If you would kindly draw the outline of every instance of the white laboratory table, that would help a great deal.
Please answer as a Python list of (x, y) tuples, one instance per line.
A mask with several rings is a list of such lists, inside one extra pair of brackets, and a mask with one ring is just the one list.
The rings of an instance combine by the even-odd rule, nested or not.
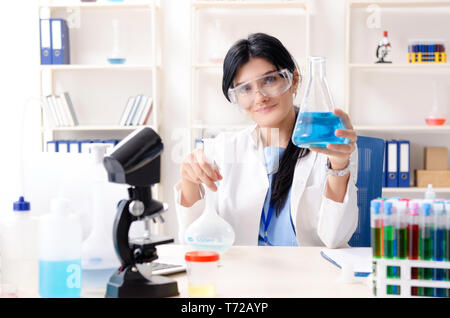
[[(322, 297), (329, 298), (366, 298), (371, 297), (371, 290), (369, 278), (359, 278), (353, 283), (340, 283), (340, 269), (326, 260), (320, 255), (321, 247), (273, 247), (251, 246), (232, 246), (223, 256), (220, 262), (218, 278), (216, 287), (217, 297), (224, 298), (318, 298)], [(171, 244), (157, 246), (159, 256), (183, 256), (187, 250), (186, 246)], [(187, 291), (188, 285), (187, 274), (184, 272), (168, 276), (178, 281), (179, 297), (188, 297)], [(105, 289), (100, 290), (82, 290), (82, 297), (104, 297)]]

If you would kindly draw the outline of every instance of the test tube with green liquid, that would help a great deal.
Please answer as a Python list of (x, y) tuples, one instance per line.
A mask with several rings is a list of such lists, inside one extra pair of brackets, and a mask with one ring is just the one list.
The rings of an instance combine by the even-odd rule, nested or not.
[(372, 200), (371, 203), (371, 242), (373, 257), (376, 258), (382, 258), (382, 247), (381, 236), (383, 223), (381, 211), (381, 202), (378, 200)]
[[(445, 220), (445, 205), (444, 201), (440, 200), (436, 200), (433, 204), (432, 214), (433, 214), (434, 235), (433, 240), (434, 244), (433, 249), (433, 261), (444, 261), (445, 237), (445, 227), (446, 225)], [(433, 280), (441, 281), (445, 279), (445, 269), (438, 268), (433, 270)], [(446, 290), (442, 288), (434, 288), (434, 297), (446, 297)]]
[[(445, 230), (446, 228), (445, 243), (445, 260), (450, 263), (450, 200), (446, 200), (445, 203), (445, 215), (446, 223)], [(450, 281), (450, 269), (446, 269), (446, 281)], [(449, 297), (450, 299), (450, 289), (447, 289), (447, 297)]]
[[(383, 217), (383, 224), (384, 246), (384, 250), (383, 257), (389, 259), (394, 259), (394, 247), (395, 249), (394, 240), (394, 233), (393, 210), (393, 202), (388, 200), (384, 202)], [(393, 267), (391, 266), (387, 266), (387, 278), (394, 278)], [(386, 294), (394, 294), (394, 285), (387, 285), (387, 289)]]
[[(404, 200), (399, 201), (395, 202), (395, 214), (394, 218), (395, 226), (394, 224), (395, 232), (395, 252), (394, 257), (397, 259), (407, 259), (407, 221), (408, 205), (408, 201)], [(396, 278), (400, 278), (401, 274), (399, 266), (394, 269), (394, 274)], [(400, 294), (400, 286), (398, 286), (397, 291), (394, 287), (394, 293), (398, 295)]]
[[(433, 219), (431, 212), (431, 205), (428, 201), (421, 204), (421, 214), (419, 236), (419, 258), (422, 260), (432, 260), (433, 254), (433, 238), (434, 236)], [(433, 268), (419, 268), (418, 279), (433, 280)], [(420, 296), (434, 296), (434, 289), (427, 287), (419, 287), (418, 292)]]
[[(379, 199), (375, 199), (370, 202), (371, 220), (371, 240), (372, 254), (374, 259), (381, 258), (382, 254), (381, 236), (382, 226), (382, 216), (380, 212), (381, 208), (381, 203)], [(376, 271), (376, 261), (373, 261), (373, 273), (374, 277), (373, 284), (373, 293), (375, 297), (377, 294), (376, 286), (376, 282), (375, 278), (377, 274)]]

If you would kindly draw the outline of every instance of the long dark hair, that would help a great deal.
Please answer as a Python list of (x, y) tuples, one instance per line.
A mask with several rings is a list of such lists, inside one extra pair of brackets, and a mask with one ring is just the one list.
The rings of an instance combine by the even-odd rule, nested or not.
[[(275, 66), (278, 70), (286, 68), (293, 73), (297, 68), (294, 60), (291, 55), (280, 41), (275, 37), (262, 33), (256, 33), (248, 36), (248, 38), (237, 41), (229, 50), (226, 55), (223, 66), (222, 92), (229, 102), (228, 89), (233, 86), (233, 81), (236, 74), (240, 67), (248, 62), (250, 58), (257, 57), (264, 58)], [(294, 145), (290, 139), (287, 147), (284, 152), (280, 162), (278, 171), (274, 177), (272, 185), (272, 190), (271, 203), (276, 207), (276, 215), (279, 215), (287, 199), (292, 184), (295, 167), (298, 159), (306, 156), (310, 150), (306, 148), (300, 148)], [(299, 109), (295, 106), (295, 113), (297, 119)]]

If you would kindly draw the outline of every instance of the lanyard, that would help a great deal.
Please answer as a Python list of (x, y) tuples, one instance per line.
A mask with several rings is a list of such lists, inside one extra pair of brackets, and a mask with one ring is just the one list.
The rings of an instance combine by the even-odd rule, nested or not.
[(261, 215), (264, 225), (264, 244), (267, 245), (268, 245), (268, 235), (267, 231), (272, 217), (273, 211), (273, 206), (271, 202), (269, 205), (268, 215), (266, 220), (264, 210), (263, 208), (262, 215), (262, 217)]

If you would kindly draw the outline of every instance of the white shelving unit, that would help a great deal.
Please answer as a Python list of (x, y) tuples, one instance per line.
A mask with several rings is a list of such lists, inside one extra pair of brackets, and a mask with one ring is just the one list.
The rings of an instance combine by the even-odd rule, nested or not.
[[(362, 0), (347, 0), (345, 69), (346, 89), (344, 109), (350, 115), (357, 134), (379, 137), (385, 139), (404, 139), (411, 140), (411, 156), (410, 177), (412, 182), (414, 175), (414, 170), (423, 168), (423, 147), (428, 145), (433, 146), (445, 146), (450, 149), (450, 126), (448, 122), (443, 126), (426, 126), (424, 120), (419, 124), (416, 114), (425, 112), (428, 107), (412, 102), (410, 96), (417, 96), (419, 91), (427, 96), (429, 92), (420, 85), (430, 78), (438, 76), (446, 82), (450, 82), (450, 63), (434, 63), (412, 64), (407, 63), (407, 44), (406, 40), (419, 37), (426, 37), (436, 31), (442, 31), (436, 37), (448, 39), (450, 24), (450, 1), (446, 0), (429, 1), (421, 0), (380, 0), (376, 1)], [(391, 16), (402, 17), (406, 14), (416, 14), (429, 12), (436, 9), (445, 24), (438, 28), (430, 27), (431, 31), (426, 29), (428, 24), (422, 22), (418, 24), (425, 31), (416, 36), (417, 29), (411, 30), (410, 25), (396, 21)], [(370, 103), (373, 96), (365, 96), (364, 86), (379, 82), (382, 77), (390, 84), (379, 88), (383, 93), (392, 94), (396, 88), (405, 90), (404, 98), (408, 101), (403, 102), (399, 92), (380, 100), (379, 106), (365, 106)], [(385, 64), (376, 64), (375, 49), (384, 29), (388, 31), (390, 40), (395, 39), (388, 60), (392, 59), (393, 63)], [(383, 188), (383, 195), (387, 196), (399, 193), (420, 195), (427, 190), (423, 188), (410, 187), (412, 188)], [(372, 30), (367, 24), (367, 20), (370, 14), (378, 14), (380, 25)], [(420, 84), (412, 88), (413, 83), (409, 82), (405, 85), (404, 80), (414, 74)], [(443, 196), (450, 197), (450, 192), (448, 188), (440, 188), (434, 190)], [(388, 112), (386, 108), (378, 107), (388, 102), (394, 102)], [(380, 117), (393, 115), (384, 125)], [(358, 94), (365, 97), (368, 103), (364, 103), (364, 98), (354, 98)], [(352, 44), (358, 42), (358, 50), (354, 49)], [(372, 85), (370, 89), (375, 92), (377, 87)], [(368, 53), (362, 52), (366, 44)], [(447, 50), (450, 43), (446, 42)]]
[[(304, 40), (300, 40), (303, 50), (300, 62), (295, 53), (291, 52), (299, 65), (305, 65), (309, 50), (310, 19), (306, 1), (300, 1), (296, 0), (290, 1), (201, 1), (191, 0), (191, 28), (190, 32), (191, 36), (191, 81), (189, 111), (189, 149), (193, 149), (194, 139), (207, 136), (207, 131), (239, 130), (248, 127), (252, 124), (249, 120), (245, 120), (245, 115), (238, 110), (235, 105), (228, 104), (220, 90), (221, 84), (217, 82), (217, 91), (214, 97), (224, 103), (211, 105), (208, 107), (228, 107), (237, 122), (220, 122), (210, 123), (195, 116), (199, 106), (203, 103), (199, 98), (200, 73), (215, 73), (210, 77), (215, 79), (221, 78), (223, 65), (222, 63), (202, 60), (201, 55), (205, 55), (201, 48), (197, 46), (197, 43), (205, 42), (204, 33), (207, 28), (200, 28), (200, 15), (209, 9), (210, 16), (225, 16), (231, 12), (230, 18), (236, 18), (237, 15), (243, 16), (244, 15), (252, 16), (256, 14), (264, 14), (269, 15), (273, 18), (288, 13), (304, 16), (304, 23), (301, 28), (304, 29)], [(237, 40), (246, 36), (251, 33), (257, 32), (249, 27), (251, 23), (247, 21), (240, 24), (242, 33), (234, 36), (229, 46)], [(256, 29), (260, 32), (265, 32), (277, 36), (270, 31), (273, 25), (269, 25), (266, 30)], [(250, 13), (243, 9), (253, 9)], [(286, 45), (289, 51), (290, 47), (280, 39)], [(226, 52), (223, 52), (223, 57), (225, 57)], [(208, 81), (203, 79), (203, 83)], [(211, 114), (215, 111), (210, 110)]]
[[(148, 0), (117, 2), (110, 2), (103, 0), (91, 3), (76, 1), (61, 1), (56, 2), (43, 1), (38, 4), (38, 18), (66, 17), (72, 14), (78, 14), (84, 29), (75, 30), (73, 35), (69, 25), (71, 60), (71, 65), (40, 65), (40, 92), (42, 96), (63, 93), (58, 90), (57, 81), (63, 82), (72, 99), (76, 113), (81, 112), (77, 105), (83, 104), (83, 113), (79, 117), (80, 125), (73, 127), (44, 127), (44, 118), (41, 112), (42, 150), (45, 150), (46, 141), (66, 139), (122, 139), (134, 130), (143, 126), (119, 126), (119, 119), (125, 107), (128, 97), (142, 94), (152, 96), (153, 104), (148, 126), (160, 134), (161, 80), (161, 36), (160, 5), (159, 0)], [(117, 18), (126, 31), (132, 30), (126, 37), (120, 36), (122, 42), (129, 40), (132, 51), (130, 55), (125, 54), (127, 59), (125, 64), (116, 65), (108, 64), (106, 60), (106, 42), (111, 43), (108, 48), (112, 48), (112, 39), (106, 37), (105, 33), (112, 33), (112, 18)], [(152, 187), (153, 196), (163, 202), (163, 176), (161, 182)], [(150, 222), (150, 231), (155, 234), (163, 234), (163, 225)], [(88, 50), (90, 44), (103, 43), (104, 47), (98, 47)], [(84, 96), (83, 103), (78, 103), (77, 93)], [(108, 120), (100, 120), (104, 113)], [(108, 83), (114, 83), (114, 88), (109, 87)], [(78, 53), (73, 60), (73, 52)], [(91, 54), (88, 58), (84, 58), (87, 53)], [(127, 83), (126, 88), (120, 83)], [(111, 97), (106, 100), (102, 96)], [(84, 47), (77, 47), (78, 43)], [(79, 79), (77, 83), (73, 78)], [(100, 107), (101, 111), (94, 109)], [(71, 88), (75, 91), (72, 95)]]
[[(44, 17), (54, 17), (62, 13), (68, 15), (78, 14), (81, 20), (85, 12), (116, 14), (120, 16), (120, 12), (144, 12), (150, 21), (150, 36), (147, 40), (152, 57), (148, 63), (128, 63), (116, 65), (108, 64), (103, 56), (98, 56), (98, 62), (62, 65), (40, 65), (41, 92), (42, 96), (59, 93), (55, 87), (55, 76), (69, 72), (86, 72), (86, 76), (103, 72), (114, 72), (109, 74), (120, 76), (133, 74), (138, 71), (146, 74), (139, 78), (147, 78), (150, 85), (153, 102), (151, 121), (147, 126), (151, 127), (159, 133), (160, 127), (160, 107), (161, 103), (159, 82), (161, 67), (160, 21), (159, 15), (160, 5), (158, 0), (149, 0), (118, 2), (98, 1), (93, 3), (67, 0), (55, 2), (47, 1), (41, 1), (38, 6), (40, 18)], [(60, 140), (62, 132), (65, 137), (70, 136), (77, 140), (81, 132), (84, 136), (90, 133), (94, 136), (122, 138), (140, 126), (118, 126), (119, 116), (115, 122), (103, 123), (83, 123), (80, 119), (80, 126), (70, 127), (42, 127), (42, 147), (43, 151), (47, 140)], [(117, 114), (121, 114), (126, 102), (114, 106), (121, 109), (115, 109)], [(71, 38), (71, 53), (77, 49)], [(75, 112), (78, 104), (74, 103)], [(142, 92), (136, 91), (134, 96)], [(108, 94), (107, 88), (103, 93)], [(82, 35), (88, 37), (90, 33)]]

